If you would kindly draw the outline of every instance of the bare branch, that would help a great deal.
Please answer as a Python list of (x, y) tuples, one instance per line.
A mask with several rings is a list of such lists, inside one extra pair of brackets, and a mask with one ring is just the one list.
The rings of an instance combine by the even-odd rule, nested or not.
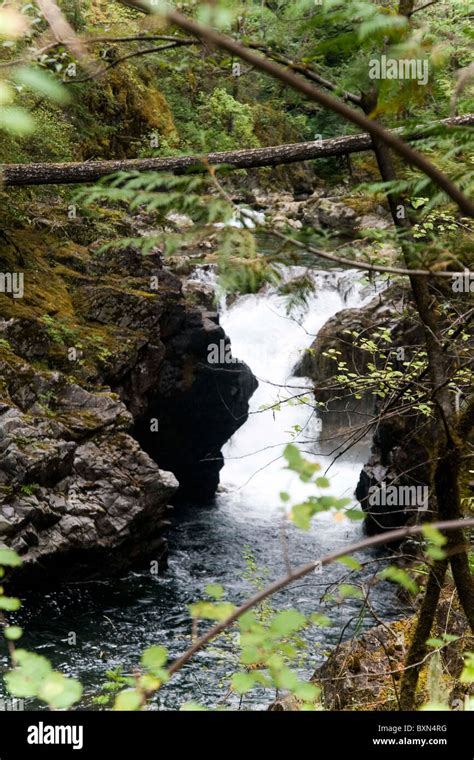
[[(177, 672), (199, 651), (217, 636), (227, 629), (246, 612), (292, 583), (314, 571), (315, 567), (328, 566), (342, 557), (369, 548), (399, 541), (409, 536), (422, 534), (425, 525), (417, 525), (387, 532), (382, 535), (372, 536), (350, 545), (344, 547), (326, 555), (322, 558), (302, 565), (258, 592), (237, 608), (226, 618), (215, 625), (199, 638), (177, 659), (172, 663), (168, 670), (169, 674), (172, 675)], [(459, 530), (474, 526), (474, 518), (442, 521), (429, 523), (430, 527), (446, 531)]]
[(38, 5), (44, 16), (57, 42), (66, 45), (71, 51), (81, 62), (87, 70), (93, 72), (93, 66), (87, 50), (71, 26), (54, 0), (38, 0)]
[(408, 17), (410, 17), (415, 13), (419, 12), (439, 2), (439, 0), (428, 0), (430, 1), (412, 10), (408, 15)]
[[(424, 173), (452, 199), (466, 215), (474, 217), (474, 203), (442, 172), (423, 155), (413, 149), (397, 136), (366, 116), (351, 108), (347, 104), (320, 90), (291, 72), (264, 57), (259, 56), (251, 50), (233, 39), (195, 21), (172, 9), (168, 9), (165, 14), (169, 21), (187, 33), (191, 34), (229, 52), (301, 93), (313, 101), (338, 114), (343, 118), (357, 125), (371, 134), (373, 138), (377, 138), (397, 152), (401, 157)], [(156, 9), (146, 0), (127, 0), (126, 4), (145, 13), (155, 13)]]
[(399, 275), (450, 278), (452, 279), (455, 274), (461, 274), (460, 272), (448, 271), (415, 270), (410, 270), (401, 268), (363, 262), (336, 255), (329, 252), (318, 249), (311, 245), (294, 239), (274, 229), (266, 230), (271, 234), (308, 252), (312, 253), (316, 256), (333, 262), (345, 267), (349, 266), (358, 269), (374, 272), (384, 272)]
[(92, 73), (88, 76), (80, 79), (71, 79), (63, 80), (63, 83), (70, 85), (80, 84), (100, 77), (107, 73), (107, 71), (128, 60), (150, 54), (172, 49), (176, 49), (185, 45), (189, 45), (189, 41), (176, 40), (158, 47), (147, 48), (127, 54), (113, 61), (108, 65)]

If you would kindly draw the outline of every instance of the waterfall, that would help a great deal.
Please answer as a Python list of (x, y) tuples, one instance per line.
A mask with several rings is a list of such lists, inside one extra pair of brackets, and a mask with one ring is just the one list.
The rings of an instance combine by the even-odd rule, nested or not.
[[(246, 362), (258, 379), (259, 387), (251, 399), (249, 420), (236, 433), (224, 449), (225, 466), (220, 477), (223, 487), (234, 490), (251, 510), (274, 509), (281, 506), (279, 492), (288, 491), (292, 497), (300, 499), (311, 492), (295, 475), (284, 469), (285, 461), (282, 456), (285, 445), (292, 442), (300, 446), (307, 457), (320, 463), (325, 470), (331, 460), (322, 456), (318, 448), (318, 418), (313, 409), (310, 379), (292, 377), (292, 370), (305, 349), (309, 347), (320, 329), (329, 318), (344, 308), (361, 306), (374, 296), (373, 286), (369, 288), (358, 271), (323, 271), (309, 273), (301, 267), (290, 267), (284, 272), (287, 280), (304, 274), (312, 279), (315, 288), (304, 304), (288, 313), (288, 297), (280, 294), (276, 288), (267, 288), (264, 292), (241, 296), (228, 308), (222, 306), (221, 323), (231, 340), (233, 355)], [(337, 462), (328, 474), (331, 480), (331, 494), (352, 497), (362, 463), (350, 456)], [(297, 395), (306, 397), (306, 403), (282, 404), (278, 410), (272, 409), (272, 405)]]

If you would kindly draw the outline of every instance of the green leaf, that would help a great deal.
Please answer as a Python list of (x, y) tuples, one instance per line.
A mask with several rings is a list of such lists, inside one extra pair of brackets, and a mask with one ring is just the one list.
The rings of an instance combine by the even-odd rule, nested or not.
[(313, 684), (309, 683), (303, 683), (296, 688), (294, 692), (295, 696), (300, 699), (307, 702), (311, 702), (315, 701), (318, 697), (320, 693), (320, 689)]
[(470, 683), (474, 682), (474, 652), (469, 652), (465, 654), (464, 667), (462, 672), (460, 678), (461, 683)]
[(270, 632), (279, 636), (282, 637), (286, 636), (299, 630), (306, 624), (306, 619), (304, 615), (298, 611), (293, 609), (288, 609), (277, 613), (273, 618), (270, 625)]
[(289, 469), (297, 469), (301, 466), (302, 458), (300, 452), (298, 448), (292, 444), (288, 444), (285, 448), (283, 452), (283, 457), (287, 460)]
[(218, 584), (208, 584), (205, 588), (205, 593), (209, 596), (217, 600), (221, 598), (224, 595), (225, 591), (222, 585)]
[(140, 709), (142, 702), (142, 695), (135, 689), (127, 689), (118, 694), (115, 700), (113, 709), (116, 711), (136, 711)]
[(321, 468), (319, 464), (310, 462), (302, 457), (297, 447), (292, 444), (288, 444), (285, 448), (283, 454), (288, 463), (288, 469), (289, 469), (299, 474), (300, 478), (303, 482), (309, 482), (316, 471), (320, 470)]
[(429, 200), (429, 198), (421, 197), (417, 197), (419, 198), (412, 198), (411, 200), (411, 204), (414, 209), (417, 209), (425, 205)]
[(4, 680), (9, 692), (19, 697), (36, 696), (43, 680), (53, 672), (50, 662), (44, 657), (23, 649), (16, 649), (13, 656), (15, 667), (6, 674)]
[(389, 566), (380, 573), (380, 577), (397, 583), (411, 593), (418, 594), (418, 586), (408, 573), (404, 570), (395, 566)]
[(93, 698), (93, 702), (96, 704), (101, 705), (105, 705), (109, 703), (109, 699), (110, 699), (109, 695), (100, 695)]
[(422, 525), (422, 530), (424, 537), (434, 545), (440, 547), (444, 546), (447, 542), (447, 537), (442, 534), (437, 528), (429, 524)]
[(149, 693), (151, 693), (159, 689), (162, 683), (161, 679), (155, 676), (150, 673), (146, 673), (141, 675), (139, 679), (139, 688)]
[(452, 634), (444, 633), (441, 637), (437, 638), (431, 638), (426, 641), (426, 645), (434, 648), (438, 648), (448, 643), (459, 640), (459, 636)]
[(328, 478), (322, 476), (317, 478), (316, 478), (315, 482), (318, 487), (322, 488), (326, 488), (330, 486), (330, 482)]
[(241, 615), (238, 624), (242, 632), (249, 631), (256, 625), (258, 624), (256, 613), (252, 610), (250, 610)]
[[(318, 511), (328, 510), (335, 506), (339, 503), (333, 496), (321, 496), (317, 501)], [(346, 500), (340, 500), (343, 507), (347, 503)]]
[(14, 662), (16, 666), (25, 668), (33, 678), (42, 678), (53, 670), (46, 657), (23, 649), (16, 649), (13, 656)]
[(300, 684), (300, 682), (297, 676), (289, 667), (284, 667), (276, 673), (274, 677), (275, 682), (278, 688), (286, 689), (293, 692), (297, 689)]
[(260, 649), (254, 645), (250, 645), (242, 648), (240, 659), (241, 663), (245, 665), (252, 665), (261, 662), (262, 658), (262, 653)]
[(312, 613), (310, 616), (310, 621), (314, 624), (322, 627), (326, 627), (331, 625), (331, 621), (329, 617), (321, 613)]
[(214, 603), (205, 601), (201, 601), (191, 605), (189, 607), (192, 618), (202, 619), (217, 620), (215, 621), (223, 620), (229, 616), (234, 611), (235, 606), (230, 603), (225, 602), (219, 603)]
[(305, 530), (309, 530), (311, 523), (311, 518), (314, 512), (310, 504), (306, 502), (301, 504), (294, 505), (291, 510), (291, 518), (295, 525), (299, 528)]
[(354, 598), (358, 599), (363, 598), (363, 594), (359, 588), (351, 584), (346, 584), (342, 583), (337, 588), (339, 599)]
[(58, 672), (54, 672), (47, 676), (40, 686), (37, 693), (38, 698), (44, 701), (55, 709), (67, 709), (74, 703), (79, 701), (82, 695), (82, 685), (76, 680), (68, 677)]
[(143, 666), (152, 673), (154, 673), (162, 668), (168, 660), (168, 652), (166, 648), (162, 646), (151, 646), (143, 651), (141, 658), (141, 662)]
[(444, 559), (446, 556), (446, 552), (442, 549), (436, 546), (429, 546), (426, 550), (425, 554), (430, 558), (436, 561)]
[(251, 690), (255, 684), (254, 674), (250, 673), (238, 672), (232, 675), (231, 682), (232, 689), (238, 693), (243, 694)]
[(18, 626), (7, 626), (4, 630), (4, 634), (7, 639), (12, 640), (18, 640), (23, 634), (23, 629)]
[(440, 638), (431, 638), (426, 641), (426, 645), (430, 647), (437, 648), (441, 647), (443, 644), (443, 640)]
[(18, 670), (14, 670), (7, 673), (4, 678), (5, 684), (8, 691), (11, 694), (18, 697), (31, 697), (36, 696), (37, 690), (37, 685), (23, 672)]
[(13, 550), (5, 548), (0, 550), (0, 565), (12, 567), (17, 567), (21, 565), (22, 561), (18, 554)]
[(21, 603), (20, 599), (14, 597), (10, 597), (0, 596), (0, 610), (11, 611), (16, 611), (21, 607)]
[(35, 130), (35, 123), (33, 119), (25, 109), (18, 107), (3, 107), (0, 110), (0, 128), (13, 135), (22, 137), (32, 134)]
[(35, 68), (26, 66), (22, 66), (15, 71), (13, 79), (19, 84), (31, 90), (36, 93), (43, 95), (56, 103), (63, 104), (70, 102), (70, 92), (62, 85), (49, 73), (39, 68)]
[(345, 516), (352, 520), (361, 520), (365, 519), (365, 514), (363, 511), (359, 509), (353, 508), (354, 509), (349, 509), (344, 512)]
[(346, 556), (339, 558), (337, 561), (353, 570), (360, 570), (361, 568), (361, 563), (356, 559), (350, 556)]

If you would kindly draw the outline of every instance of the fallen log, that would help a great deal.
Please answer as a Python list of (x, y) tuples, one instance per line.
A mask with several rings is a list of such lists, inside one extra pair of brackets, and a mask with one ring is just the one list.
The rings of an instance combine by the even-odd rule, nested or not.
[[(158, 171), (179, 173), (205, 171), (208, 166), (225, 166), (231, 169), (243, 169), (278, 165), (343, 155), (370, 150), (372, 146), (372, 136), (366, 132), (353, 135), (313, 141), (260, 148), (210, 153), (202, 156), (192, 155), (172, 157), (76, 162), (54, 163), (0, 164), (0, 175), (3, 186), (13, 186), (59, 184), (76, 184), (92, 182), (119, 171)], [(441, 120), (423, 127), (418, 127), (411, 134), (403, 135), (403, 129), (391, 130), (403, 136), (406, 141), (414, 141), (427, 137), (427, 129), (443, 126), (454, 127), (474, 125), (474, 113), (462, 116)]]

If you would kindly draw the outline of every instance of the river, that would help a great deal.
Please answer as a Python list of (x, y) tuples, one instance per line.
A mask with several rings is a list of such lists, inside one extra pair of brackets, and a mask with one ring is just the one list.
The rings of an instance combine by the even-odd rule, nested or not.
[[(287, 396), (303, 393), (308, 381), (290, 376), (296, 361), (324, 323), (341, 308), (360, 305), (375, 292), (354, 272), (329, 271), (312, 273), (316, 289), (306, 302), (288, 315), (285, 298), (269, 287), (262, 293), (239, 297), (229, 308), (222, 306), (221, 321), (232, 342), (233, 355), (247, 362), (259, 380), (259, 387), (251, 400), (250, 418), (225, 446), (221, 488), (214, 503), (206, 507), (176, 509), (169, 534), (170, 554), (168, 570), (158, 578), (145, 572), (131, 572), (119, 580), (75, 584), (30, 603), (21, 616), (26, 629), (23, 645), (49, 657), (56, 667), (79, 678), (85, 686), (84, 708), (94, 707), (93, 698), (106, 678), (105, 672), (120, 667), (130, 674), (139, 662), (140, 651), (152, 644), (164, 644), (173, 657), (187, 647), (190, 631), (189, 604), (203, 597), (206, 583), (222, 583), (229, 601), (240, 602), (253, 591), (255, 575), (272, 580), (285, 572), (284, 544), (294, 565), (316, 558), (361, 536), (361, 523), (338, 519), (330, 512), (318, 516), (307, 533), (287, 524), (284, 532), (280, 491), (287, 491), (297, 500), (309, 489), (283, 467), (282, 452), (287, 442), (296, 441), (326, 468), (332, 459), (323, 456), (319, 446), (317, 418), (309, 404), (282, 405), (280, 412), (266, 407)], [(329, 628), (311, 629), (309, 650), (299, 672), (308, 677), (337, 641), (375, 624), (360, 600), (349, 598), (338, 604), (323, 597), (328, 586), (347, 574), (347, 566), (333, 565), (320, 574), (313, 574), (273, 597), (275, 608), (296, 607), (305, 612), (322, 611), (335, 623)], [(154, 709), (174, 709), (191, 700), (213, 707), (227, 695), (226, 677), (237, 667), (231, 644), (203, 651), (156, 696)], [(335, 462), (328, 472), (331, 482), (329, 493), (351, 498), (367, 450), (367, 443)], [(394, 586), (384, 581), (374, 586), (369, 597), (375, 613), (385, 619), (395, 618), (403, 611)], [(244, 701), (243, 708), (264, 709), (273, 696), (258, 690)], [(351, 581), (368, 585), (381, 562), (366, 565)], [(239, 700), (233, 694), (225, 703), (235, 708)], [(377, 556), (369, 553), (358, 558), (366, 561)]]

